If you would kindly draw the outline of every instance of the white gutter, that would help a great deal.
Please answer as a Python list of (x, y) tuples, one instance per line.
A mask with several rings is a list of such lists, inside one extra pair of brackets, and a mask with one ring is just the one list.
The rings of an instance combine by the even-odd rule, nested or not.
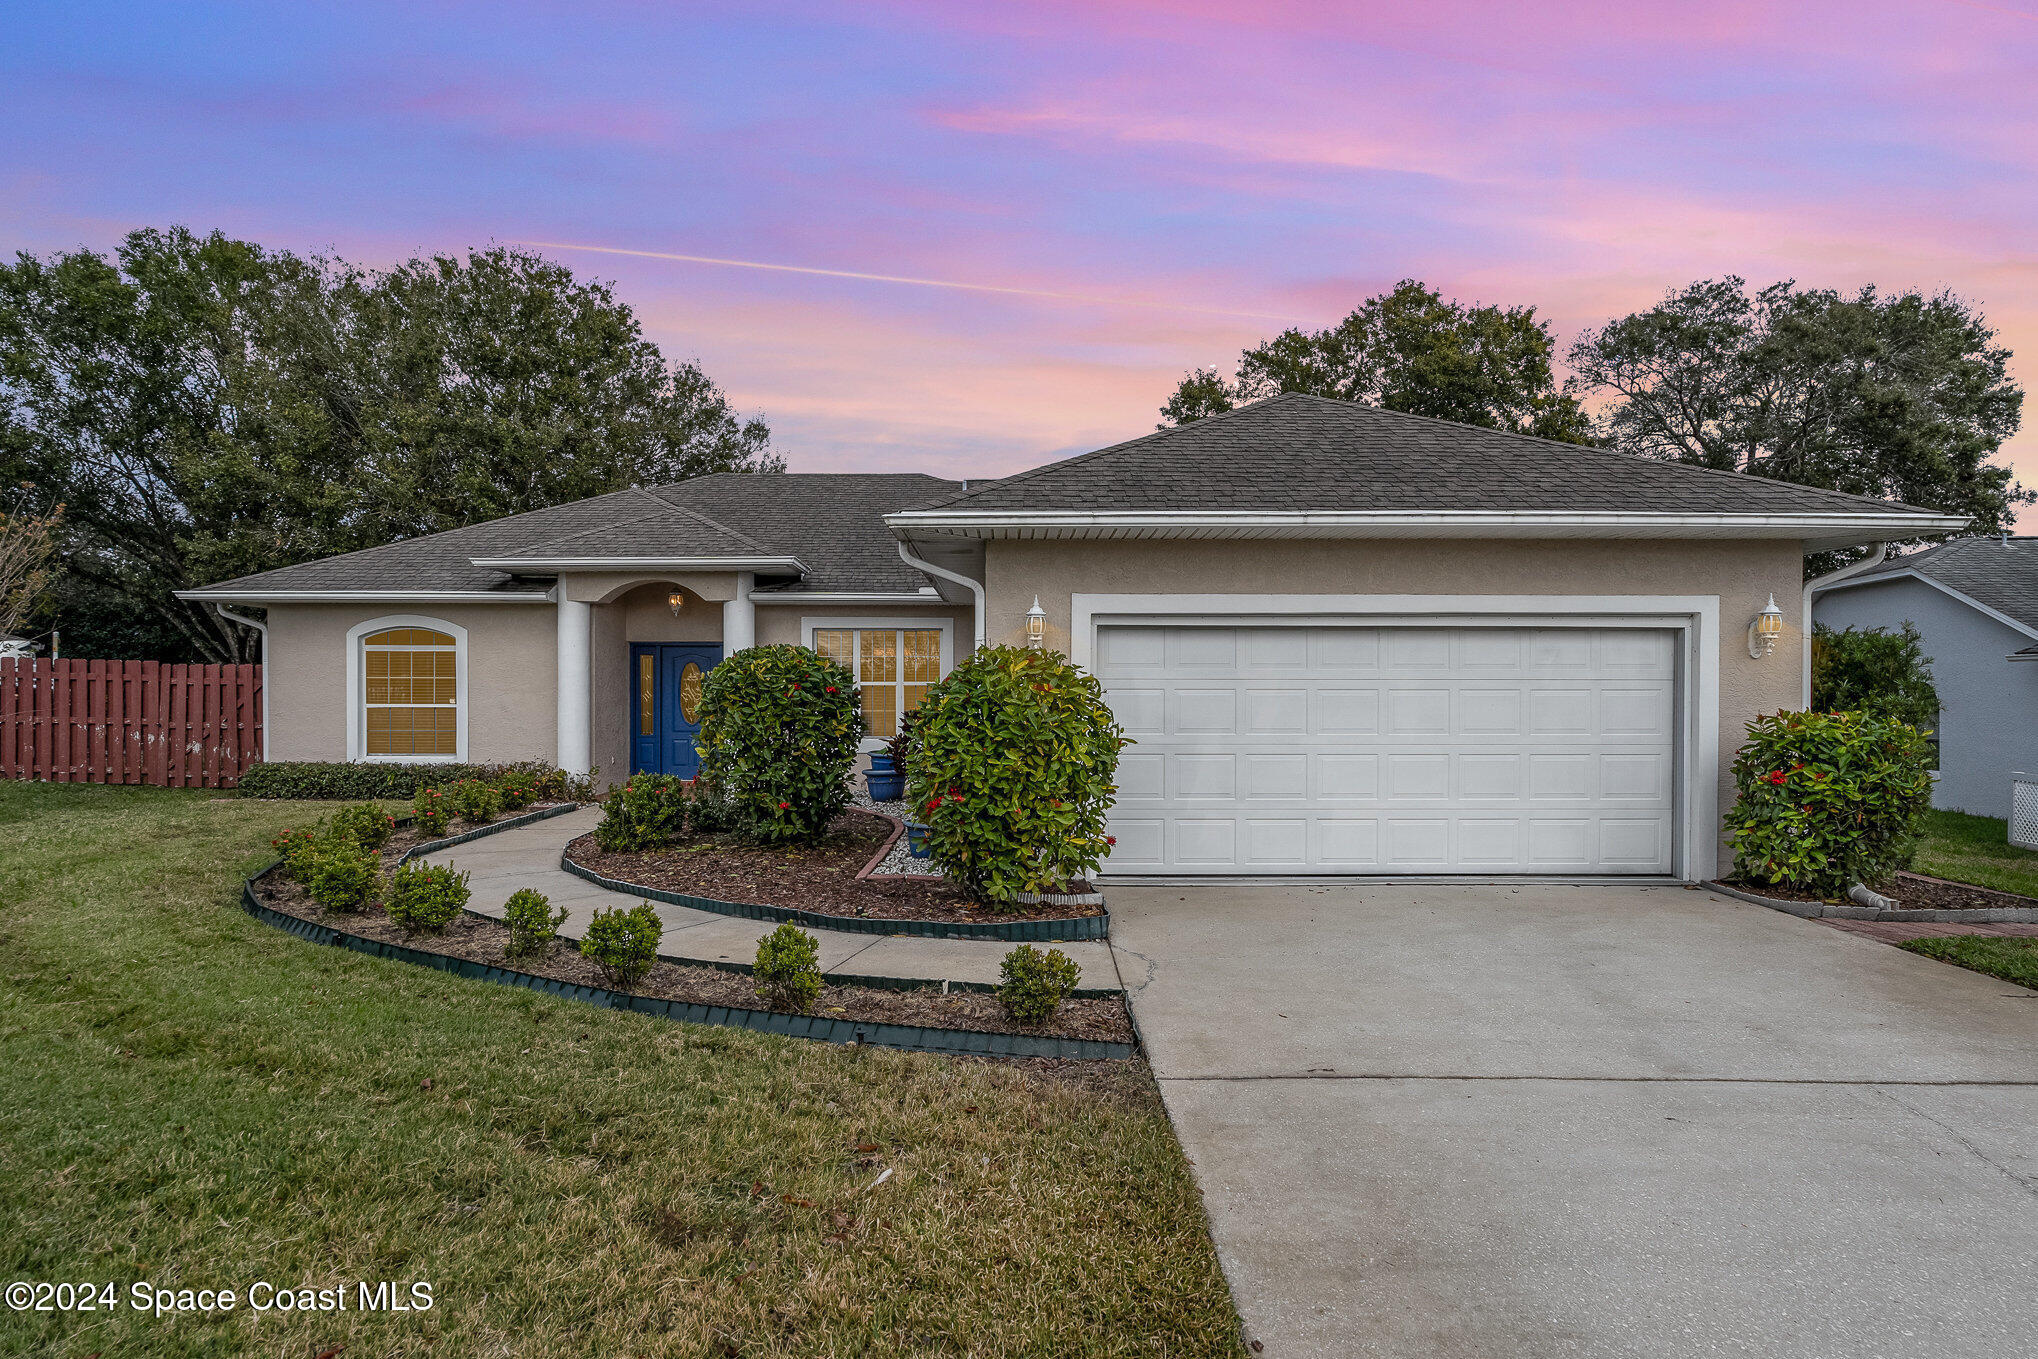
[(806, 569), (797, 558), (781, 556), (739, 557), (617, 557), (596, 558), (501, 558), (469, 559), (475, 567), (529, 574), (562, 571), (638, 570), (643, 569), (707, 571), (790, 571), (805, 575)]
[(1811, 655), (1813, 628), (1812, 617), (1815, 593), (1826, 587), (1865, 572), (1883, 563), (1887, 557), (1889, 543), (1876, 543), (1872, 554), (1861, 561), (1806, 582), (1802, 594), (1803, 609), (1801, 637), (1803, 655), (1801, 708), (1810, 710), (1812, 696)]
[(327, 603), (370, 603), (412, 601), (425, 601), (446, 603), (543, 603), (553, 598), (550, 592), (371, 590), (191, 590), (173, 592), (178, 599), (212, 603), (227, 602), (244, 604)]
[(985, 590), (981, 582), (926, 561), (914, 555), (907, 541), (901, 540), (898, 544), (899, 555), (906, 564), (934, 576), (964, 586), (972, 592), (974, 607), (974, 649), (983, 648), (987, 640)]
[(753, 591), (751, 598), (756, 605), (861, 604), (939, 605), (945, 602), (930, 588), (916, 592), (795, 591)]
[(263, 668), (262, 685), (262, 727), (261, 760), (269, 762), (269, 746), (271, 737), (270, 702), (271, 678), (268, 665), (269, 631), (267, 623), (235, 612), (221, 603), (214, 602), (212, 606), (215, 612), (222, 617), (256, 630), (260, 638), (260, 655)]

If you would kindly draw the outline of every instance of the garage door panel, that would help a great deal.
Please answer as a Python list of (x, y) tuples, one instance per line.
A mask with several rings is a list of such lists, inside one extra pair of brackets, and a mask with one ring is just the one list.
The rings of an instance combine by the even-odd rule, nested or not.
[(1137, 743), (1121, 758), (1112, 872), (1668, 872), (1672, 847), (1676, 634), (1664, 629), (1280, 626), (1106, 626), (1098, 636), (1098, 671), (1107, 699)]

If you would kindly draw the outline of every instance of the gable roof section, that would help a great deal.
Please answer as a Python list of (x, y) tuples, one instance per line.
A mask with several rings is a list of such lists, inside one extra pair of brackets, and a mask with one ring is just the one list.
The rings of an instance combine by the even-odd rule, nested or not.
[(1035, 521), (1063, 531), (1121, 526), (1156, 533), (1193, 522), (1214, 528), (1227, 519), (1236, 536), (1264, 536), (1277, 530), (1459, 521), (1473, 531), (1535, 529), (1538, 521), (1647, 527), (1647, 521), (1744, 520), (1840, 521), (1840, 531), (1856, 533), (1877, 520), (1904, 520), (1905, 537), (1932, 531), (1914, 522), (1928, 516), (1945, 532), (1966, 522), (1959, 516), (1737, 473), (1694, 467), (1298, 394), (1286, 394), (977, 487), (922, 510), (887, 517), (896, 533)]
[(481, 599), (543, 598), (560, 559), (679, 558), (792, 561), (786, 572), (806, 570), (793, 589), (915, 594), (925, 579), (901, 562), (882, 516), (891, 509), (953, 494), (960, 484), (917, 474), (725, 473), (648, 489), (631, 489), (226, 581), (187, 594), (196, 598), (259, 600), (258, 596), (457, 595)]
[(1951, 540), (1924, 551), (1887, 561), (1869, 570), (1823, 587), (1814, 586), (1814, 594), (1902, 579), (1918, 579), (2034, 637), (2038, 637), (2038, 537), (1971, 537)]

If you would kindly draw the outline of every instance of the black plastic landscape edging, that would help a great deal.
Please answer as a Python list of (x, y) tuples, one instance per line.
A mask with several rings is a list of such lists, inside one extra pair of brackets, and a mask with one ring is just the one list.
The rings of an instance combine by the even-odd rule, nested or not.
[(1822, 918), (1909, 923), (2038, 923), (2038, 907), (1990, 907), (1970, 909), (1882, 909), (1823, 901), (1807, 901), (1770, 897), (1712, 881), (1705, 884), (1710, 890), (1726, 896), (1804, 918)]
[(1108, 909), (1093, 916), (1035, 921), (997, 922), (947, 922), (869, 917), (847, 917), (753, 903), (734, 903), (635, 884), (607, 877), (573, 861), (566, 850), (561, 853), (560, 868), (607, 889), (710, 913), (761, 920), (786, 922), (839, 932), (955, 939), (986, 939), (1019, 943), (1100, 940), (1108, 937), (1109, 921)]
[(1042, 1057), (1082, 1060), (1123, 1059), (1136, 1055), (1132, 1044), (1109, 1041), (995, 1033), (860, 1021), (670, 1000), (582, 985), (357, 935), (308, 921), (264, 905), (255, 894), (256, 881), (274, 868), (274, 864), (244, 882), (242, 908), (258, 920), (310, 942), (439, 970), (465, 978), (513, 986), (605, 1008), (630, 1011), (676, 1021), (735, 1028), (840, 1044), (864, 1043), (896, 1049), (965, 1056)]
[(459, 834), (411, 846), (398, 859), (399, 866), (413, 859), (504, 831), (573, 812), (581, 808), (579, 803), (567, 802), (491, 822)]

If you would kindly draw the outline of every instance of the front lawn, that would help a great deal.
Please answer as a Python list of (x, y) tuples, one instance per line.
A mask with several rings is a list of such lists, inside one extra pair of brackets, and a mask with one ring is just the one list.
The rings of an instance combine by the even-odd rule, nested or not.
[(1913, 864), (1916, 872), (2028, 896), (2038, 896), (2038, 853), (2008, 845), (2005, 820), (1935, 809), (1926, 814), (1925, 835)]
[(1236, 1355), (1239, 1333), (1185, 1161), (1142, 1071), (1110, 1066), (1081, 1074), (819, 1045), (625, 1015), (308, 944), (255, 922), (236, 909), (237, 875), (260, 864), (270, 837), (325, 810), (178, 791), (0, 783), (0, 1260), (5, 1278), (193, 1288), (430, 1282), (435, 1306), (412, 1314), (233, 1313), (157, 1320), (136, 1312), (4, 1318), (0, 1354), (348, 1355)]
[(1940, 937), (1922, 937), (1902, 941), (1899, 946), (1911, 951), (2033, 988), (2038, 990), (2038, 939), (1971, 935)]

